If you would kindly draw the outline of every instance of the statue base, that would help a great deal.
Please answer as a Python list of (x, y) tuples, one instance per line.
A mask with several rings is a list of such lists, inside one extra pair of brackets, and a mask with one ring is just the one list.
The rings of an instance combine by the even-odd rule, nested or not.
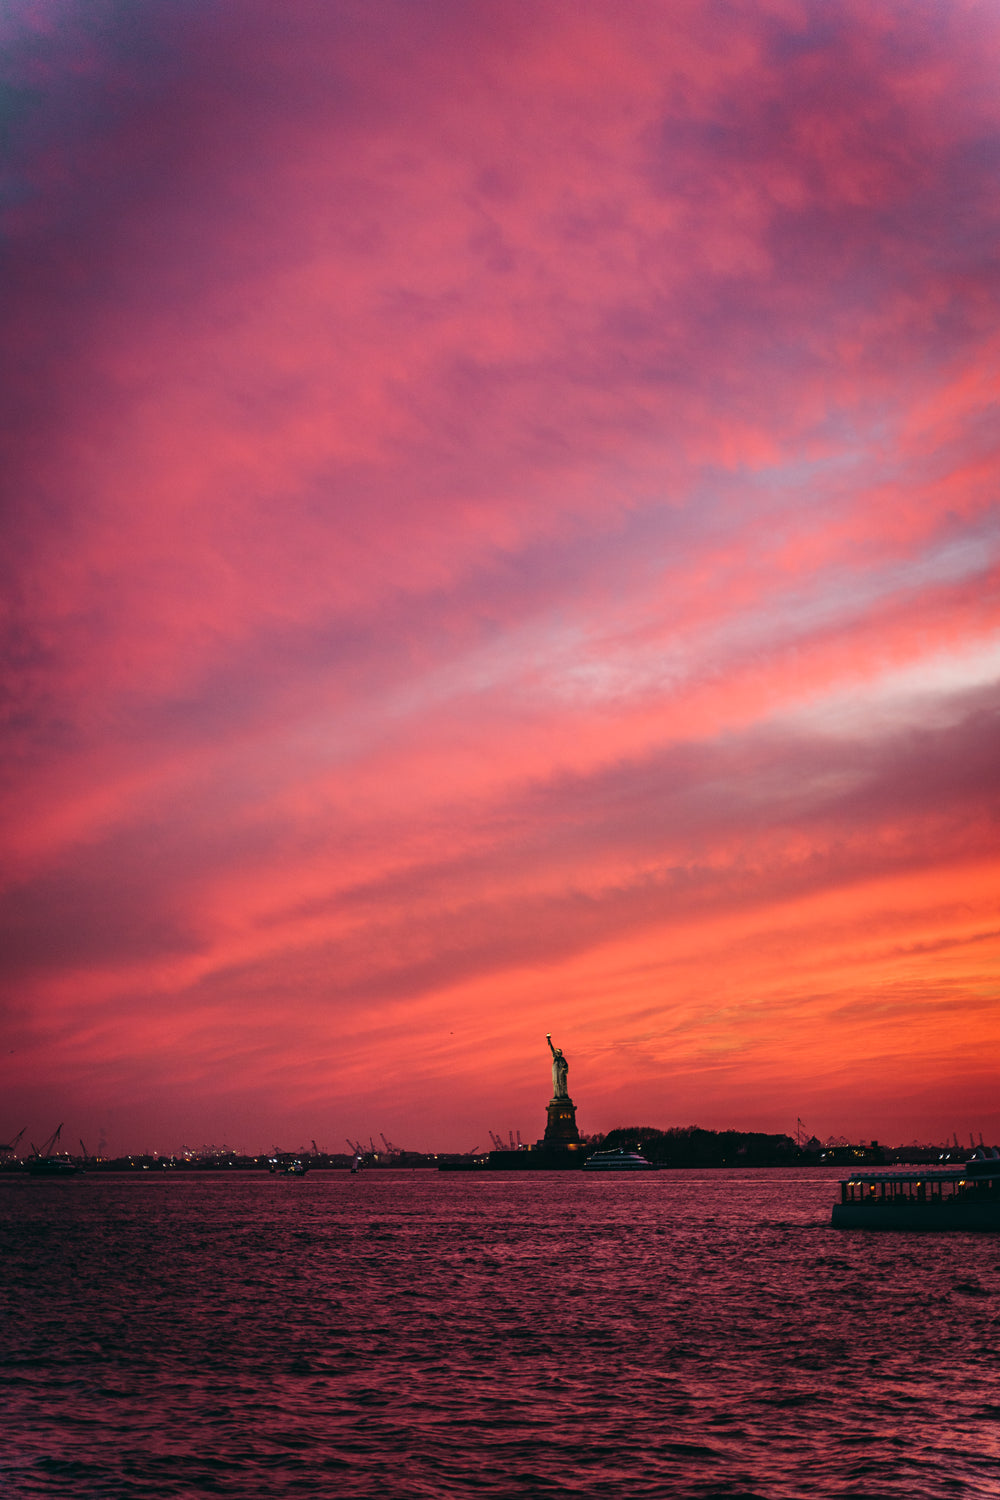
[(545, 1147), (567, 1147), (580, 1145), (580, 1138), (576, 1123), (576, 1106), (568, 1096), (553, 1097), (547, 1107), (547, 1123), (542, 1143)]

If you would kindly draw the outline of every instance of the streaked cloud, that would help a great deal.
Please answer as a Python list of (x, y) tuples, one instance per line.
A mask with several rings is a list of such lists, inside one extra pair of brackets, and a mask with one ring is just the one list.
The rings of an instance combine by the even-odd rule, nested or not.
[(0, 431), (4, 447), (2, 925), (13, 1110), (155, 1136), (324, 1137), (376, 1128), (416, 1145), (460, 1144), (514, 1111), (525, 1139), (542, 1127), (545, 1031), (565, 1044), (585, 1129), (642, 1119), (759, 1128), (903, 1138), (1000, 1127), (987, 1070), (971, 1069), (952, 1028), (960, 1015), (978, 1057), (996, 1051), (998, 517), (997, 334), (1000, 21), (993, 6), (770, 4), (432, 4), (55, 6), (12, 4), (3, 22), (6, 164), (0, 191), (0, 272), (10, 295), (0, 363)]

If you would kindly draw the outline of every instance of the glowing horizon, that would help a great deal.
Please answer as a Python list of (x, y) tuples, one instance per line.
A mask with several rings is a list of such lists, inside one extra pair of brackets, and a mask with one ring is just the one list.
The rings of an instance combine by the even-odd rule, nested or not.
[(566, 1052), (580, 1129), (683, 1124), (890, 1141), (999, 1138), (1000, 504), (998, 500), (1000, 17), (994, 5), (767, 3), (499, 3), (225, 3), (70, 6), (15, 0), (0, 25), (6, 157), (0, 240), (8, 307), (3, 352), (5, 714), (0, 919), (6, 1053), (0, 1134), (54, 1129), (120, 1150), (218, 1140), (258, 1149), (376, 1134), (424, 1151), (484, 1146), (488, 1129), (542, 1135), (549, 1031)]

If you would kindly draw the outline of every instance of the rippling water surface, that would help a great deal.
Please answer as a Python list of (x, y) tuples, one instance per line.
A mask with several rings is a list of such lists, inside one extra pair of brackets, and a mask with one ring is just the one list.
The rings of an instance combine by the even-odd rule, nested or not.
[(988, 1235), (903, 1235), (832, 1231), (828, 1223), (836, 1175), (777, 1171), (594, 1178), (577, 1174), (314, 1173), (302, 1179), (197, 1174), (175, 1177), (0, 1178), (2, 1361), (0, 1368), (0, 1494), (18, 1496), (127, 1497), (612, 1496), (631, 1497), (996, 1496), (1000, 1493), (999, 1238)]

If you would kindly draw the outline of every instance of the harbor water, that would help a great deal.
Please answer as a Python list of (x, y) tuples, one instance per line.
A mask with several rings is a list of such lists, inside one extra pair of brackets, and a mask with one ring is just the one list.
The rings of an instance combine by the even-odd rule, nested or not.
[(302, 1178), (216, 1173), (81, 1177), (60, 1181), (0, 1175), (0, 1418), (0, 1495), (108, 1500), (130, 1497), (386, 1497), (702, 1497), (907, 1497), (992, 1497), (1000, 1493), (1000, 1236), (835, 1232), (829, 1224), (837, 1171), (801, 1170), (600, 1175), (557, 1173), (314, 1172)]

